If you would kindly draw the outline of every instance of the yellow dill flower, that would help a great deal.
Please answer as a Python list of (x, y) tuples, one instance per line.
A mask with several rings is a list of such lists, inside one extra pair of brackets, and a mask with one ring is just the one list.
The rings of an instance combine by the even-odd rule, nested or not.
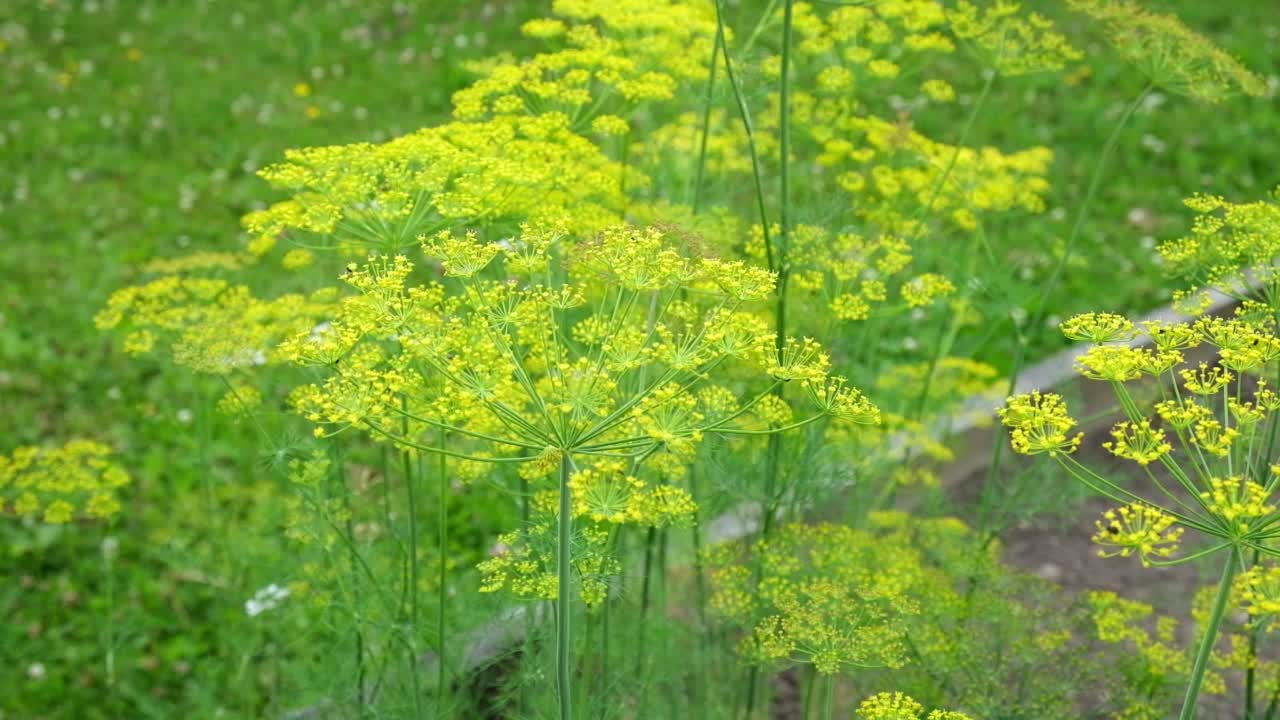
[(899, 692), (884, 692), (868, 697), (860, 703), (855, 713), (856, 717), (860, 720), (918, 720), (923, 713), (925, 707), (912, 698)]
[(624, 119), (615, 115), (600, 115), (593, 119), (591, 125), (593, 132), (605, 136), (621, 136), (630, 133), (630, 124)]
[(281, 260), (281, 266), (286, 270), (293, 271), (297, 271), (311, 266), (314, 261), (314, 255), (310, 250), (298, 248), (295, 248), (287, 252)]
[(825, 380), (830, 362), (828, 356), (818, 343), (811, 338), (787, 338), (780, 349), (768, 352), (769, 364), (766, 370), (774, 378), (784, 381), (800, 381), (810, 383), (820, 383)]
[(949, 103), (954, 101), (956, 97), (955, 89), (948, 82), (938, 79), (931, 79), (921, 83), (921, 92), (932, 101), (942, 103)]
[(1103, 447), (1117, 456), (1132, 460), (1144, 467), (1166, 455), (1172, 450), (1172, 445), (1166, 441), (1164, 430), (1152, 428), (1149, 420), (1143, 419), (1139, 423), (1121, 422), (1116, 424), (1111, 431), (1113, 441), (1103, 443)]
[(1145, 567), (1149, 566), (1152, 558), (1168, 558), (1177, 551), (1183, 528), (1175, 527), (1176, 518), (1153, 506), (1137, 502), (1103, 512), (1103, 519), (1095, 522), (1097, 530), (1092, 539), (1094, 543), (1113, 550), (1099, 549), (1099, 557), (1128, 557), (1136, 553)]
[(1210, 489), (1200, 493), (1200, 498), (1207, 510), (1225, 522), (1232, 533), (1249, 533), (1252, 521), (1268, 516), (1276, 510), (1275, 505), (1269, 504), (1270, 494), (1265, 487), (1248, 479), (1233, 476), (1225, 478), (1214, 478), (1210, 480)]
[(567, 30), (566, 25), (563, 21), (552, 18), (538, 18), (525, 22), (520, 29), (523, 35), (535, 38), (546, 39), (563, 36)]
[(1136, 329), (1133, 323), (1122, 316), (1109, 313), (1087, 313), (1074, 316), (1060, 324), (1060, 329), (1067, 338), (1079, 341), (1087, 341), (1097, 344), (1113, 342), (1126, 342), (1136, 337)]
[(1191, 442), (1202, 450), (1216, 456), (1225, 457), (1230, 453), (1233, 442), (1239, 436), (1239, 432), (1234, 428), (1225, 427), (1215, 419), (1205, 418), (1197, 421), (1193, 427)]
[(1083, 432), (1070, 437), (1069, 433), (1076, 425), (1076, 421), (1069, 415), (1064, 400), (1057, 394), (1041, 394), (1038, 390), (1031, 393), (1009, 398), (1005, 406), (997, 410), (1002, 423), (1011, 430), (1011, 443), (1016, 452), (1030, 455), (1046, 453), (1052, 457), (1060, 453), (1070, 454), (1078, 448), (1083, 438)]
[[(1241, 596), (1250, 614), (1255, 617), (1267, 619), (1280, 614), (1280, 567), (1256, 565), (1242, 574), (1238, 581), (1241, 588)], [(1267, 628), (1268, 632), (1273, 631), (1277, 625), (1268, 622)]]
[(1198, 403), (1194, 399), (1188, 398), (1181, 401), (1175, 400), (1169, 400), (1158, 402), (1155, 407), (1157, 414), (1168, 424), (1178, 430), (1185, 430), (1200, 421), (1212, 417), (1212, 409)]
[(1155, 84), (1170, 91), (1188, 96), (1196, 100), (1213, 103), (1239, 93), (1255, 96), (1264, 95), (1266, 88), (1265, 83), (1228, 54), (1217, 47), (1208, 39), (1188, 28), (1175, 16), (1150, 12), (1136, 3), (1125, 0), (1068, 0), (1069, 7), (1086, 14), (1101, 24), (1112, 46), (1125, 59), (1136, 66)]
[(822, 410), (836, 420), (856, 424), (878, 425), (881, 419), (880, 410), (859, 390), (848, 385), (845, 378), (837, 376), (827, 377), (824, 383), (805, 382), (806, 387), (815, 401)]
[(732, 555), (715, 556), (712, 571), (716, 592), (734, 609), (745, 596), (754, 595), (752, 606), (761, 611), (755, 619), (741, 618), (754, 625), (739, 650), (755, 663), (797, 658), (810, 663), (822, 674), (832, 674), (849, 665), (901, 667), (908, 655), (903, 639), (905, 619), (920, 612), (919, 604), (911, 597), (921, 579), (920, 556), (903, 542), (887, 546), (868, 533), (840, 525), (787, 525), (755, 548), (761, 563), (761, 573), (722, 570), (717, 564), (735, 562)]
[(849, 321), (855, 321), (864, 320), (870, 317), (871, 306), (861, 295), (850, 293), (842, 293), (831, 302), (829, 307), (834, 317), (840, 320)]
[(1141, 368), (1144, 373), (1154, 376), (1160, 376), (1185, 362), (1185, 356), (1178, 350), (1163, 350), (1154, 348), (1142, 352), (1143, 363)]
[(930, 304), (937, 298), (947, 296), (955, 292), (955, 286), (946, 278), (935, 273), (925, 273), (903, 284), (901, 291), (903, 298), (909, 307), (923, 307)]
[(237, 382), (232, 384), (231, 389), (220, 398), (215, 407), (218, 412), (230, 416), (241, 416), (252, 412), (262, 404), (262, 396), (260, 391), (254, 386), (244, 382)]
[(1227, 406), (1232, 416), (1236, 421), (1237, 425), (1247, 427), (1255, 424), (1266, 418), (1267, 410), (1252, 402), (1243, 401), (1231, 396), (1227, 401)]
[(1173, 351), (1191, 348), (1199, 344), (1201, 336), (1193, 327), (1185, 323), (1168, 323), (1160, 321), (1144, 321), (1142, 325), (1143, 329), (1151, 339), (1157, 350), (1162, 351)]
[[(1280, 253), (1280, 206), (1274, 198), (1246, 203), (1232, 203), (1215, 196), (1196, 195), (1184, 201), (1197, 214), (1190, 233), (1183, 237), (1160, 244), (1157, 249), (1167, 268), (1196, 284), (1191, 292), (1183, 295), (1208, 297), (1205, 286), (1233, 293), (1239, 287), (1253, 281), (1264, 282), (1274, 277), (1274, 260)], [(1242, 323), (1237, 320), (1221, 319), (1215, 322), (1205, 320), (1203, 327), (1235, 349), (1243, 349), (1258, 330), (1253, 323)], [(1263, 317), (1269, 317), (1273, 314), (1268, 310)]]
[(130, 482), (127, 472), (110, 460), (111, 451), (108, 446), (89, 440), (72, 440), (56, 448), (19, 447), (8, 456), (0, 455), (0, 509), (6, 507), (19, 516), (39, 516), (43, 522), (57, 524), (67, 523), (79, 516), (97, 519), (108, 519), (121, 512), (118, 490)]
[(1084, 376), (1091, 379), (1115, 382), (1127, 382), (1141, 377), (1143, 370), (1147, 363), (1146, 355), (1139, 349), (1121, 345), (1094, 345), (1075, 359), (1076, 369)]
[(1037, 13), (1020, 16), (1021, 4), (1007, 0), (998, 0), (981, 10), (971, 2), (961, 0), (946, 16), (955, 35), (973, 48), (974, 52), (999, 73), (1010, 76), (1059, 70), (1084, 57), (1055, 28), (1051, 21)]
[(1280, 409), (1280, 395), (1270, 389), (1264, 379), (1258, 379), (1255, 394), (1255, 402), (1257, 407), (1268, 412), (1274, 412)]
[(423, 249), (427, 254), (441, 258), (441, 262), (447, 276), (456, 277), (471, 277), (485, 268), (498, 254), (501, 248), (495, 243), (483, 243), (477, 240), (475, 231), (468, 231), (463, 237), (445, 231), (425, 240)]

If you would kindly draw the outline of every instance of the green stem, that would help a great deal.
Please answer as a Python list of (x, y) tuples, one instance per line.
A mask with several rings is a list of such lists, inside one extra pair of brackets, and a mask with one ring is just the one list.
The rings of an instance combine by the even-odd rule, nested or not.
[(641, 603), (637, 634), (636, 672), (638, 677), (642, 676), (645, 667), (647, 634), (646, 622), (651, 601), (651, 580), (655, 558), (655, 548), (657, 533), (656, 527), (651, 525), (646, 531), (641, 592)]
[(836, 676), (834, 673), (828, 677), (825, 686), (823, 706), (823, 720), (834, 720), (834, 693), (836, 681)]
[(816, 684), (817, 670), (810, 665), (805, 675), (804, 687), (802, 695), (802, 703), (803, 707), (802, 714), (802, 720), (809, 720), (814, 685)]
[(1217, 637), (1219, 625), (1224, 614), (1237, 568), (1237, 557), (1236, 550), (1232, 549), (1228, 555), (1210, 614), (1202, 635), (1181, 711), (1178, 720), (1194, 720), (1197, 703), (1202, 684)]
[[(1018, 337), (1006, 395), (1011, 397), (1017, 388), (1017, 383), (1026, 360), (1028, 346), (1037, 339), (1042, 331), (1043, 316), (1047, 308), (1050, 297), (1055, 290), (1078, 242), (1088, 210), (1095, 196), (1107, 164), (1117, 145), (1120, 136), (1133, 114), (1142, 104), (1152, 87), (1148, 84), (1125, 110), (1106, 141), (1093, 170), (1086, 194), (1077, 212), (1063, 252), (1049, 278), (1039, 292), (1034, 311), (1029, 315), (1025, 337), (1015, 326), (1015, 333)], [(986, 532), (987, 512), (985, 499), (1000, 470), (1003, 457), (1004, 443), (1000, 433), (996, 433), (993, 444), (992, 458), (984, 484), (984, 502), (979, 514), (981, 520), (979, 530)]]
[(695, 175), (692, 205), (692, 210), (695, 215), (700, 211), (701, 206), (702, 190), (710, 128), (710, 119), (718, 62), (718, 56), (723, 43), (723, 24), (718, 22), (715, 36), (706, 85), (703, 110), (699, 153)]
[[(438, 481), (439, 492), (437, 521), (438, 525), (438, 569), (439, 575), (438, 584), (437, 637), (438, 644), (437, 689), (439, 700), (442, 705), (447, 694), (446, 677), (446, 653), (448, 645), (446, 632), (447, 612), (447, 560), (449, 556), (448, 539), (448, 500), (449, 494), (448, 461), (446, 456), (438, 455)], [(439, 431), (439, 445), (444, 446), (446, 442), (446, 432), (442, 427)]]
[(1280, 687), (1272, 694), (1264, 716), (1264, 720), (1274, 720), (1278, 708), (1280, 708)]
[(569, 486), (571, 474), (571, 461), (567, 451), (561, 459), (559, 492), (559, 517), (557, 561), (558, 587), (556, 602), (557, 646), (557, 674), (560, 720), (573, 720), (571, 685), (571, 616), (571, 541), (572, 521), (571, 492)]
[[(769, 269), (776, 271), (772, 250), (772, 244), (769, 232), (769, 221), (765, 203), (759, 158), (754, 139), (754, 133), (749, 111), (733, 68), (727, 41), (722, 47), (726, 68), (726, 75), (729, 80), (744, 128), (752, 168), (753, 182), (761, 225), (765, 254)], [(715, 0), (718, 32), (722, 34), (724, 26), (722, 0)]]
[[(331, 461), (331, 479), (336, 491), (340, 492), (346, 517), (345, 523), (341, 530), (347, 545), (353, 605), (358, 596), (357, 585), (361, 560), (354, 544), (354, 535), (350, 509), (350, 494), (346, 485), (341, 452), (337, 443), (333, 441), (330, 445)], [(361, 718), (365, 716), (366, 683), (365, 646), (362, 623), (359, 608), (353, 616), (355, 634), (354, 653), (354, 660), (356, 667), (355, 690), (356, 717)]]
[(418, 673), (417, 662), (418, 614), (418, 593), (417, 510), (415, 486), (416, 482), (412, 459), (407, 451), (401, 451), (401, 457), (405, 486), (409, 529), (408, 534), (408, 568), (407, 591), (409, 610), (409, 622), (407, 656), (407, 663), (413, 690), (413, 701), (416, 714), (421, 715), (420, 694), (417, 685)]

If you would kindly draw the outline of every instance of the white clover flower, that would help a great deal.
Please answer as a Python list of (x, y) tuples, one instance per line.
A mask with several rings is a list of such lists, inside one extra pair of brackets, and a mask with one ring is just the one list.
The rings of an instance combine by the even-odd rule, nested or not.
[(253, 597), (245, 602), (245, 612), (250, 617), (254, 617), (266, 611), (276, 609), (290, 594), (288, 589), (272, 583), (256, 592)]

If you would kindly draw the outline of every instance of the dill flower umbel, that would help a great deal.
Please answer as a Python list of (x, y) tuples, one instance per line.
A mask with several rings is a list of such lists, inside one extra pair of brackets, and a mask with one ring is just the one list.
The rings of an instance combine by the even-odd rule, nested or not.
[(1109, 313), (1087, 313), (1074, 316), (1060, 324), (1060, 329), (1067, 338), (1079, 341), (1087, 341), (1097, 344), (1132, 340), (1137, 334), (1133, 323), (1122, 316)]
[(1071, 417), (1061, 396), (1052, 393), (1042, 394), (1037, 390), (1030, 393), (1009, 398), (1005, 406), (997, 410), (1002, 423), (1010, 429), (1012, 445), (1016, 452), (1029, 455), (1045, 453), (1053, 457), (1059, 453), (1070, 454), (1076, 450), (1082, 441), (1083, 434), (1069, 435), (1077, 422)]
[[(438, 262), (444, 282), (414, 284), (414, 264), (405, 256), (378, 256), (350, 265), (342, 280), (355, 291), (336, 302), (324, 333), (301, 332), (281, 345), (284, 355), (321, 373), (320, 380), (294, 390), (290, 401), (322, 438), (353, 429), (412, 453), (438, 453), (456, 462), (517, 468), (519, 476), (538, 483), (560, 468), (563, 505), (533, 503), (530, 528), (503, 541), (510, 551), (481, 564), (486, 590), (509, 589), (526, 596), (544, 597), (559, 554), (550, 538), (561, 522), (572, 524), (586, 557), (572, 565), (583, 598), (599, 599), (615, 562), (604, 539), (618, 526), (660, 527), (689, 521), (697, 507), (690, 492), (678, 484), (707, 436), (750, 438), (823, 421), (875, 423), (879, 412), (860, 392), (828, 374), (827, 352), (813, 339), (786, 338), (780, 343), (750, 308), (773, 292), (773, 274), (742, 262), (693, 255), (659, 229), (616, 226), (574, 243), (563, 228), (526, 228), (519, 237), (491, 243), (477, 233), (424, 235), (423, 250)], [(787, 382), (800, 382), (814, 406), (807, 414), (774, 392)], [(722, 373), (736, 378), (732, 386), (713, 383)]]
[(948, 13), (947, 18), (955, 35), (973, 45), (976, 53), (996, 71), (1004, 75), (1013, 76), (1061, 69), (1067, 65), (1082, 59), (1083, 55), (1069, 44), (1066, 38), (1056, 30), (1052, 22), (1038, 13), (1030, 13), (1021, 17), (1019, 3), (1005, 1), (997, 2), (980, 9), (972, 3), (962, 0)]
[(925, 715), (924, 706), (910, 697), (898, 692), (882, 692), (865, 699), (860, 703), (855, 713), (856, 720), (922, 720), (971, 720), (969, 715), (954, 711), (934, 710)]
[(1241, 596), (1251, 616), (1267, 620), (1267, 632), (1273, 631), (1276, 627), (1274, 622), (1269, 621), (1280, 614), (1280, 567), (1256, 565), (1240, 576)]
[(1141, 503), (1132, 504), (1103, 512), (1103, 519), (1095, 522), (1097, 531), (1093, 537), (1093, 542), (1104, 547), (1098, 551), (1100, 557), (1127, 557), (1136, 553), (1144, 566), (1150, 565), (1153, 558), (1167, 558), (1177, 551), (1183, 529), (1175, 526), (1176, 518), (1152, 506)]
[(1238, 93), (1254, 96), (1264, 95), (1266, 86), (1262, 80), (1206, 38), (1188, 28), (1176, 17), (1152, 12), (1129, 0), (1068, 0), (1068, 5), (1100, 23), (1114, 49), (1126, 60), (1141, 70), (1153, 84), (1200, 101), (1214, 103)]
[(727, 545), (707, 551), (713, 590), (709, 606), (719, 614), (746, 626), (751, 631), (739, 648), (750, 661), (761, 663), (795, 660), (811, 663), (818, 672), (829, 676), (848, 666), (901, 666), (909, 656), (904, 642), (905, 620), (921, 611), (914, 592), (922, 577), (919, 555), (904, 543), (878, 544), (871, 534), (842, 525), (785, 525), (755, 549), (762, 562), (759, 573), (737, 562), (736, 549)]
[(55, 448), (19, 447), (7, 456), (0, 455), (0, 510), (6, 510), (20, 516), (38, 517), (43, 522), (56, 524), (67, 523), (79, 517), (110, 519), (122, 510), (117, 491), (130, 482), (129, 476), (121, 467), (110, 460), (111, 450), (106, 445), (88, 440), (74, 440)]
[(1122, 345), (1094, 345), (1084, 353), (1077, 357), (1075, 362), (1077, 370), (1087, 378), (1112, 382), (1125, 382), (1137, 379), (1142, 376), (1143, 370), (1147, 363), (1146, 355), (1139, 349)]
[(1233, 477), (1211, 479), (1209, 489), (1199, 495), (1209, 512), (1222, 519), (1234, 532), (1245, 533), (1249, 531), (1252, 521), (1269, 516), (1276, 511), (1276, 506), (1270, 503), (1271, 494), (1263, 485), (1234, 475)]
[(1165, 431), (1152, 427), (1149, 420), (1144, 420), (1137, 423), (1120, 422), (1110, 431), (1114, 441), (1103, 443), (1103, 447), (1117, 456), (1132, 460), (1144, 467), (1166, 455), (1172, 450), (1172, 446), (1165, 438)]

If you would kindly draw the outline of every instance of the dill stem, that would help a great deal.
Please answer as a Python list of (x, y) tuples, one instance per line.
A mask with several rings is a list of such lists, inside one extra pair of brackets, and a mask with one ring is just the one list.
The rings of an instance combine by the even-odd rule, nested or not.
[[(744, 129), (752, 170), (753, 181), (758, 211), (760, 216), (763, 241), (767, 264), (770, 270), (776, 271), (770, 235), (768, 214), (766, 209), (759, 158), (754, 139), (754, 131), (751, 123), (749, 111), (733, 68), (727, 42), (722, 44), (722, 49), (726, 67), (726, 75), (729, 80)], [(716, 0), (717, 32), (723, 37), (724, 26), (722, 0)]]
[[(770, 245), (767, 218), (763, 222), (763, 235), (771, 269), (778, 274), (775, 303), (775, 349), (780, 353), (785, 344), (787, 321), (787, 296), (789, 273), (788, 255), (791, 217), (789, 200), (790, 190), (789, 158), (790, 152), (790, 66), (794, 0), (785, 0), (782, 35), (779, 122), (779, 156), (780, 222), (779, 245), (776, 263)], [(771, 534), (776, 508), (778, 470), (782, 451), (782, 436), (774, 433), (768, 440), (761, 539), (766, 542)], [(745, 716), (749, 718), (754, 710), (759, 670), (754, 663), (749, 670)], [(758, 583), (763, 571), (762, 563), (757, 559), (755, 577)], [(780, 383), (775, 390), (779, 397), (784, 391)], [(728, 55), (726, 48), (726, 66)]]
[(823, 720), (834, 720), (834, 693), (836, 682), (836, 676), (834, 673), (828, 676), (825, 686), (823, 706)]
[[(701, 128), (700, 144), (693, 189), (692, 212), (696, 215), (700, 210), (709, 134), (710, 117), (717, 72), (718, 57), (724, 41), (723, 32), (723, 24), (718, 22), (711, 56), (705, 92)], [(717, 1), (717, 16), (719, 11)]]
[[(1069, 235), (1062, 254), (1048, 279), (1039, 292), (1034, 311), (1028, 317), (1027, 334), (1023, 335), (1015, 325), (1015, 334), (1017, 338), (1015, 355), (1005, 396), (1011, 396), (1016, 390), (1017, 382), (1026, 360), (1027, 348), (1042, 332), (1043, 318), (1048, 302), (1073, 254), (1083, 227), (1084, 220), (1100, 185), (1104, 171), (1117, 146), (1119, 138), (1132, 116), (1142, 104), (1153, 88), (1149, 83), (1126, 108), (1104, 144), (1102, 151), (1093, 168), (1085, 196), (1078, 209)], [(992, 459), (984, 482), (983, 499), (979, 509), (979, 532), (987, 533), (989, 491), (999, 471), (1002, 462), (1004, 445), (1001, 433), (996, 433), (993, 442)]]
[[(348, 550), (353, 601), (358, 597), (358, 588), (359, 566), (361, 559), (355, 546), (353, 527), (351, 518), (349, 493), (343, 476), (342, 457), (338, 443), (329, 443), (332, 467), (330, 475), (336, 491), (341, 493), (346, 517), (345, 525), (342, 529)], [(356, 667), (355, 693), (356, 717), (361, 718), (365, 717), (365, 683), (364, 640), (362, 624), (358, 608), (353, 617), (355, 638), (354, 649), (354, 660)]]
[[(448, 458), (444, 455), (438, 455), (438, 479), (439, 495), (437, 512), (438, 532), (438, 591), (437, 630), (437, 682), (438, 704), (443, 705), (447, 694), (446, 675), (447, 629), (447, 605), (448, 509), (449, 482), (448, 473)], [(441, 427), (438, 431), (440, 447), (446, 444), (446, 431)], [(437, 714), (442, 716), (441, 707), (437, 707)]]
[(572, 510), (569, 483), (571, 472), (571, 461), (566, 451), (560, 461), (558, 542), (557, 557), (558, 589), (556, 601), (557, 659), (557, 684), (560, 720), (573, 720), (572, 710), (570, 646), (571, 636), (571, 620), (570, 616), (571, 600), (571, 554)]
[(1203, 633), (1196, 656), (1184, 699), (1183, 705), (1179, 715), (1179, 720), (1193, 720), (1201, 687), (1218, 633), (1218, 629), (1226, 608), (1237, 566), (1237, 550), (1233, 547), (1229, 552), (1216, 593), (1214, 603)]
[[(418, 615), (418, 574), (416, 480), (413, 461), (407, 449), (401, 449), (401, 463), (405, 486), (408, 520), (408, 575), (406, 592), (409, 611), (409, 623), (407, 657), (408, 670), (412, 687), (414, 708), (417, 715), (422, 716), (418, 683), (417, 659)], [(407, 415), (402, 418), (402, 434), (407, 437), (409, 433), (408, 419)], [(407, 398), (401, 397), (402, 408), (407, 412)]]
[(644, 670), (646, 650), (647, 622), (648, 613), (651, 602), (651, 580), (655, 556), (655, 550), (657, 531), (656, 527), (651, 525), (646, 531), (641, 592), (641, 603), (637, 637), (638, 652), (636, 654), (636, 672), (639, 677)]
[[(930, 199), (923, 212), (925, 219), (930, 214), (942, 190), (954, 169), (962, 150), (975, 123), (985, 105), (996, 77), (994, 72), (987, 76), (980, 94), (967, 118), (955, 145), (955, 149), (945, 170), (932, 189)], [(961, 320), (961, 313), (954, 313), (949, 324), (943, 323), (939, 329), (939, 339), (934, 348), (917, 402), (917, 418), (923, 418), (928, 399), (936, 373), (938, 364), (944, 354), (944, 347), (949, 348), (958, 332)], [(975, 276), (974, 260), (977, 250), (975, 246), (968, 251), (968, 270), (965, 277)], [(912, 240), (912, 245), (918, 239), (923, 231), (921, 222)], [(966, 285), (965, 297), (972, 293), (971, 286)], [(981, 235), (975, 235), (975, 244)]]

